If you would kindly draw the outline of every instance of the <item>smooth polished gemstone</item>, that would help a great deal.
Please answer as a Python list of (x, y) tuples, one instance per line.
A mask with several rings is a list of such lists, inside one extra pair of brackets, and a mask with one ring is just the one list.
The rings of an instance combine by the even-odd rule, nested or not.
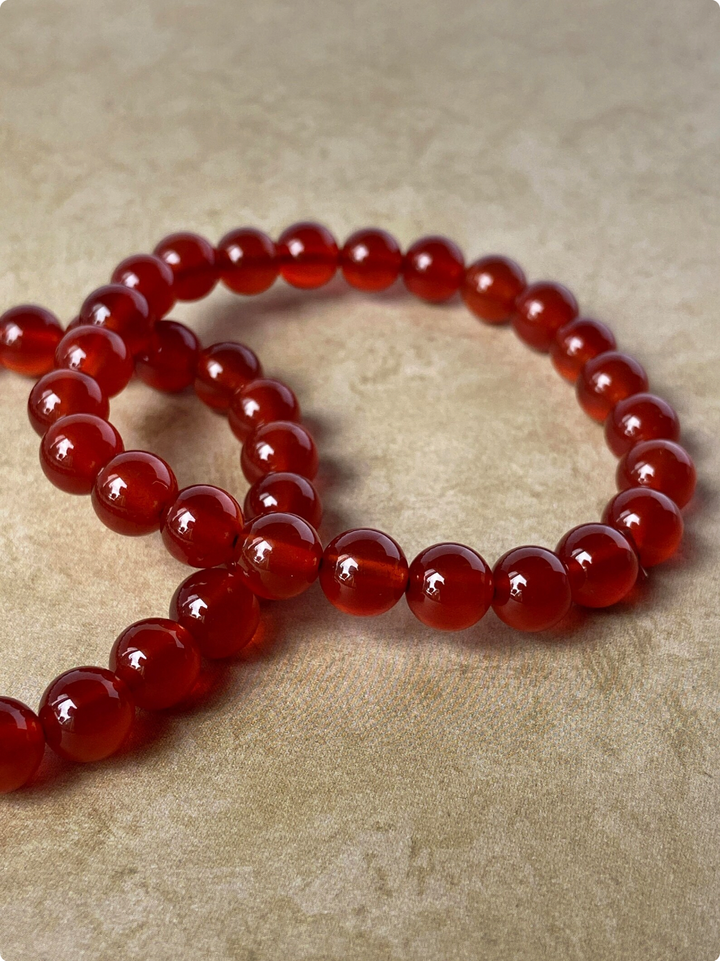
[(402, 272), (405, 286), (412, 294), (428, 302), (437, 303), (448, 300), (458, 291), (463, 280), (465, 271), (464, 256), (460, 248), (448, 238), (436, 234), (419, 238), (407, 251), (404, 258)]
[(82, 305), (79, 315), (80, 324), (104, 328), (114, 331), (124, 340), (132, 356), (147, 348), (155, 319), (144, 296), (136, 290), (121, 284), (109, 284), (101, 287), (89, 294)]
[(356, 529), (344, 533), (335, 538), (325, 549), (322, 559), (319, 579), (324, 594), (333, 605), (346, 613), (362, 616), (379, 615), (391, 609), (404, 594), (408, 580), (408, 563), (399, 545), (387, 535), (374, 529)]
[(164, 513), (177, 496), (178, 486), (174, 473), (165, 461), (153, 454), (145, 451), (133, 450), (118, 454), (99, 472), (92, 490), (92, 502), (95, 512), (101, 521), (112, 530), (123, 535), (139, 536), (159, 531)]
[(42, 759), (45, 748), (45, 736), (38, 718), (32, 710), (23, 703), (12, 698), (0, 697), (0, 794), (10, 793), (26, 784), (35, 773)]
[(546, 281), (532, 283), (518, 296), (511, 322), (516, 333), (525, 343), (539, 351), (548, 352), (551, 348), (558, 330), (577, 317), (579, 311), (577, 300), (569, 289), (558, 283)]
[(403, 259), (402, 252), (395, 238), (385, 231), (377, 228), (366, 228), (355, 232), (347, 239), (340, 255), (340, 266), (346, 281), (355, 288), (368, 292), (379, 292), (391, 286), (399, 278)]
[(572, 597), (577, 604), (592, 608), (602, 608), (618, 603), (631, 591), (637, 580), (639, 569), (638, 558), (634, 547), (620, 531), (606, 524), (589, 523), (574, 528), (563, 537), (556, 548), (556, 552), (568, 571)]
[(86, 326), (80, 326), (67, 332), (58, 345), (55, 355), (56, 367), (79, 371), (95, 379), (108, 397), (116, 396), (126, 387), (133, 373), (133, 363), (128, 347), (119, 335), (109, 329)]
[(602, 423), (617, 403), (635, 394), (647, 392), (648, 379), (644, 368), (632, 357), (621, 352), (609, 351), (589, 360), (582, 369), (576, 383), (576, 392), (579, 403), (586, 413), (595, 420)]
[(300, 421), (300, 407), (294, 392), (285, 384), (277, 380), (269, 378), (260, 378), (247, 384), (232, 395), (228, 412), (229, 426), (238, 439), (243, 440), (260, 426), (275, 421)]
[(301, 289), (313, 289), (323, 286), (331, 280), (336, 272), (339, 260), (339, 251), (335, 239), (328, 229), (320, 224), (312, 222), (301, 222), (292, 225), (284, 230), (278, 239), (277, 254), (281, 275), (288, 284)]
[(303, 518), (317, 530), (322, 519), (322, 507), (319, 494), (310, 480), (296, 473), (280, 471), (264, 475), (249, 488), (244, 502), (243, 511), (247, 519), (272, 512), (291, 513)]
[(177, 589), (170, 604), (170, 617), (186, 628), (194, 638), (203, 656), (212, 659), (234, 656), (250, 642), (259, 624), (260, 612), (257, 597), (246, 587), (238, 573), (222, 568), (213, 568), (192, 573)]
[(211, 345), (201, 352), (198, 359), (196, 371), (195, 388), (197, 395), (203, 403), (215, 410), (227, 411), (234, 393), (252, 381), (262, 377), (262, 370), (259, 359), (250, 348), (235, 342), (219, 342)]
[(162, 538), (169, 552), (179, 561), (199, 568), (214, 567), (231, 561), (242, 530), (243, 520), (241, 509), (233, 497), (222, 489), (208, 485), (195, 485), (181, 490), (166, 512), (162, 526)]
[(275, 281), (280, 271), (274, 242), (265, 233), (253, 228), (245, 227), (228, 232), (220, 241), (217, 248), (218, 265), (223, 283), (234, 292), (245, 295), (256, 295), (268, 289)]
[(501, 255), (490, 255), (479, 259), (466, 268), (461, 288), (461, 295), (464, 302), (471, 312), (484, 321), (491, 324), (500, 324), (509, 320), (514, 312), (516, 299), (523, 291), (527, 285), (525, 273), (515, 261)]
[(27, 408), (29, 420), (35, 432), (42, 437), (50, 426), (62, 417), (77, 413), (90, 413), (107, 420), (109, 414), (109, 402), (99, 385), (94, 379), (80, 372), (66, 369), (56, 369), (44, 375), (34, 386), (29, 396)]
[(637, 444), (643, 441), (658, 439), (677, 441), (680, 435), (680, 426), (677, 414), (670, 404), (655, 395), (647, 393), (638, 393), (619, 402), (610, 413), (605, 422), (605, 436), (608, 446), (616, 456), (621, 456)]
[(498, 617), (508, 625), (520, 631), (531, 632), (546, 630), (556, 625), (568, 613), (572, 599), (568, 572), (559, 557), (553, 552), (539, 546), (524, 546), (509, 551), (498, 560), (493, 569), (495, 589), (493, 608)]
[(97, 667), (80, 667), (65, 672), (52, 681), (42, 696), (38, 713), (48, 746), (63, 758), (78, 762), (92, 762), (101, 760), (115, 753), (122, 745), (129, 733), (134, 719), (135, 707), (132, 696), (126, 685), (111, 671)]
[(157, 390), (169, 393), (179, 392), (194, 384), (198, 361), (201, 350), (200, 342), (192, 330), (183, 324), (170, 320), (162, 320), (155, 324), (147, 349), (135, 359), (135, 372), (142, 381)]
[(307, 430), (302, 425), (288, 421), (278, 421), (261, 426), (246, 439), (241, 452), (241, 464), (243, 472), (249, 482), (253, 483), (267, 474), (277, 472), (291, 472), (313, 479), (317, 473), (319, 462), (317, 449), (313, 439)]
[(450, 631), (463, 630), (475, 624), (485, 615), (492, 601), (494, 590), (492, 572), (483, 558), (472, 549), (456, 543), (439, 543), (420, 552), (410, 565), (406, 596), (409, 607), (418, 619), (427, 625), (436, 629)]
[(307, 521), (297, 515), (279, 512), (261, 515), (251, 520), (242, 531), (235, 560), (238, 572), (246, 584), (257, 596), (272, 600), (287, 599), (298, 595), (307, 590), (318, 577), (319, 567), (323, 551), (317, 532)]
[(201, 666), (201, 658), (199, 648), (189, 631), (178, 622), (162, 618), (149, 618), (130, 624), (117, 638), (110, 653), (109, 662), (110, 670), (125, 683), (133, 698), (137, 707), (148, 710), (162, 710), (181, 703), (191, 692), (199, 677)]
[(651, 567), (663, 562), (673, 555), (681, 542), (683, 531), (683, 521), (678, 506), (666, 495), (648, 488), (632, 488), (621, 492), (612, 499), (603, 512), (602, 521), (625, 534), (636, 547), (642, 567)]
[(696, 485), (696, 471), (693, 461), (685, 449), (673, 441), (661, 439), (640, 442), (628, 451), (618, 464), (616, 477), (618, 489), (623, 490), (635, 487), (647, 487), (663, 493), (676, 503), (679, 508), (683, 508), (692, 498)]
[(80, 413), (61, 418), (49, 427), (42, 439), (40, 447), (40, 463), (46, 477), (58, 488), (68, 493), (80, 495), (90, 494), (97, 475), (108, 462), (123, 450), (123, 442), (116, 428), (107, 421), (95, 415)]
[(210, 292), (215, 286), (219, 278), (219, 272), (215, 250), (206, 238), (191, 232), (177, 232), (166, 237), (155, 247), (154, 254), (170, 267), (174, 277), (173, 290), (176, 300), (185, 301), (199, 300)]
[(34, 305), (22, 305), (10, 309), (0, 316), (0, 365), (17, 373), (33, 377), (38, 377), (53, 369), (55, 352), (63, 336), (63, 329), (55, 315), (44, 308)]
[(171, 268), (157, 256), (150, 254), (137, 254), (124, 259), (113, 271), (111, 282), (115, 284), (121, 284), (136, 291), (146, 299), (153, 317), (158, 320), (166, 316), (175, 304), (174, 285), (174, 277)]
[(553, 365), (563, 378), (570, 382), (575, 383), (585, 363), (598, 355), (615, 349), (616, 341), (612, 331), (604, 324), (598, 321), (586, 318), (578, 318), (558, 329), (550, 348), (550, 354)]

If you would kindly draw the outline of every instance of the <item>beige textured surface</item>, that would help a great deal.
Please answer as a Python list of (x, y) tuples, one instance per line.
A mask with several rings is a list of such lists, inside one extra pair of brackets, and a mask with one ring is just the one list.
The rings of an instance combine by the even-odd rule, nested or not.
[[(713, 961), (720, 952), (718, 661), (720, 189), (720, 10), (712, 0), (511, 0), (507, 3), (247, 0), (8, 0), (0, 10), (0, 305), (39, 300), (67, 319), (120, 258), (183, 226), (215, 237), (244, 221), (276, 232), (300, 216), (324, 219), (338, 235), (375, 221), (408, 243), (421, 232), (446, 231), (471, 255), (497, 249), (518, 257), (532, 277), (555, 276), (573, 286), (586, 312), (609, 320), (622, 343), (648, 366), (653, 386), (677, 405), (702, 477), (682, 558), (657, 572), (636, 606), (578, 620), (571, 630), (540, 638), (517, 637), (490, 615), (476, 630), (446, 638), (422, 629), (403, 606), (369, 623), (331, 611), (318, 591), (269, 611), (264, 639), (245, 660), (227, 666), (203, 709), (144, 723), (135, 750), (93, 768), (46, 767), (39, 784), (4, 801), (0, 815), (0, 955), (8, 961), (204, 961), (497, 959), (501, 961)], [(410, 555), (435, 540), (456, 538), (476, 546), (492, 561), (509, 546), (534, 541), (552, 546), (567, 527), (594, 518), (613, 491), (613, 459), (545, 358), (526, 351), (508, 331), (484, 328), (456, 306), (434, 310), (396, 292), (370, 301), (337, 285), (311, 296), (281, 286), (252, 303), (222, 293), (178, 312), (207, 340), (238, 336), (259, 351), (267, 369), (292, 382), (320, 438), (327, 486), (328, 534), (345, 525), (377, 525), (397, 537)], [(0, 375), (0, 690), (34, 703), (51, 677), (78, 662), (103, 663), (115, 634), (134, 618), (162, 613), (184, 570), (164, 554), (157, 540), (125, 541), (100, 527), (87, 500), (68, 498), (44, 482), (23, 409), (28, 384)], [(188, 397), (168, 401), (135, 384), (112, 410), (128, 446), (146, 446), (171, 459), (182, 483), (207, 480), (244, 494), (235, 444), (225, 424)]]

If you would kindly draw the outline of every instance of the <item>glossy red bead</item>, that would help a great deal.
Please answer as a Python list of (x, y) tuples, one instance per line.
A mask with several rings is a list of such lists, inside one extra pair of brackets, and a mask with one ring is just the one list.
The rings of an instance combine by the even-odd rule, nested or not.
[(97, 475), (108, 462), (123, 450), (123, 442), (116, 428), (107, 421), (95, 415), (81, 413), (64, 417), (52, 424), (43, 437), (40, 446), (40, 463), (46, 477), (58, 488), (68, 493), (80, 495), (90, 494)]
[(486, 613), (492, 601), (494, 590), (492, 572), (483, 558), (470, 548), (454, 543), (439, 543), (420, 552), (410, 565), (406, 596), (409, 607), (418, 619), (432, 628), (449, 631), (463, 630), (477, 623)]
[(570, 290), (558, 283), (543, 281), (531, 284), (518, 296), (512, 318), (512, 325), (517, 335), (528, 345), (539, 351), (548, 352), (551, 348), (558, 330), (576, 318), (578, 313), (578, 303)]
[(269, 378), (260, 378), (249, 383), (234, 393), (230, 401), (228, 416), (230, 428), (238, 439), (243, 440), (260, 426), (275, 421), (300, 421), (300, 407), (294, 392), (285, 384), (277, 380)]
[(146, 299), (152, 315), (157, 320), (166, 316), (175, 304), (174, 285), (174, 277), (171, 268), (157, 256), (150, 254), (137, 254), (124, 259), (114, 270), (110, 281), (115, 284), (121, 284), (136, 291)]
[(310, 480), (298, 474), (289, 472), (275, 472), (263, 476), (251, 486), (245, 498), (243, 511), (247, 520), (263, 514), (278, 512), (294, 514), (304, 519), (317, 530), (322, 519), (322, 506), (318, 492)]
[(52, 682), (43, 694), (38, 712), (48, 746), (63, 758), (78, 762), (92, 762), (101, 760), (115, 753), (127, 738), (133, 723), (135, 708), (132, 696), (126, 685), (110, 671), (97, 667), (79, 667), (63, 673)]
[(379, 615), (391, 609), (404, 594), (408, 580), (408, 563), (399, 545), (385, 533), (371, 529), (357, 529), (343, 533), (330, 542), (323, 553), (319, 580), (325, 596), (337, 608), (347, 613), (360, 616)]
[(170, 605), (170, 617), (185, 627), (194, 638), (203, 656), (212, 659), (234, 656), (250, 642), (257, 629), (260, 618), (259, 604), (256, 596), (246, 587), (238, 573), (222, 568), (214, 568), (193, 573), (176, 590)]
[(96, 514), (108, 528), (123, 535), (140, 536), (159, 530), (165, 512), (178, 495), (178, 486), (174, 473), (165, 461), (150, 452), (134, 450), (118, 454), (97, 475), (92, 491), (92, 503)]
[(598, 355), (615, 349), (616, 341), (612, 332), (604, 323), (586, 318), (578, 318), (558, 329), (550, 348), (550, 354), (553, 365), (563, 378), (570, 382), (575, 383), (585, 363)]
[(179, 322), (164, 319), (155, 324), (147, 349), (135, 359), (135, 371), (139, 379), (156, 390), (169, 393), (179, 392), (194, 384), (198, 361), (201, 350), (200, 342), (192, 330)]
[(55, 355), (56, 367), (80, 371), (95, 379), (108, 397), (116, 396), (126, 387), (133, 373), (132, 357), (123, 339), (110, 329), (87, 326), (80, 326), (67, 332), (58, 345)]
[(553, 627), (568, 613), (572, 599), (568, 572), (559, 557), (553, 552), (539, 546), (524, 546), (509, 551), (498, 560), (493, 569), (495, 589), (493, 608), (498, 617), (511, 627), (524, 632), (542, 631)]
[(269, 513), (254, 518), (246, 526), (241, 535), (236, 556), (237, 569), (247, 585), (258, 597), (274, 600), (285, 599), (299, 595), (308, 589), (317, 578), (323, 550), (317, 533), (309, 523), (299, 516), (287, 513)]
[(45, 736), (38, 718), (32, 710), (23, 703), (12, 698), (0, 697), (0, 794), (10, 793), (26, 784), (35, 773), (42, 759), (45, 748)]
[(277, 242), (277, 255), (282, 277), (288, 284), (301, 289), (313, 289), (323, 286), (331, 280), (337, 271), (339, 259), (338, 247), (334, 237), (327, 228), (320, 224), (312, 222), (301, 222), (292, 225), (282, 232)]
[(461, 288), (461, 295), (464, 302), (471, 312), (484, 321), (491, 324), (500, 324), (509, 320), (514, 312), (516, 299), (524, 290), (527, 285), (525, 273), (515, 261), (500, 255), (488, 255), (474, 262), (466, 269)]
[(605, 508), (602, 518), (603, 523), (610, 525), (628, 536), (637, 550), (641, 565), (646, 568), (654, 566), (670, 558), (676, 551), (681, 541), (683, 532), (683, 521), (678, 507), (668, 496), (649, 488), (631, 488), (616, 495)]
[(110, 653), (109, 668), (128, 687), (137, 707), (147, 710), (162, 710), (179, 704), (189, 695), (199, 678), (201, 663), (199, 647), (188, 630), (176, 621), (162, 618), (148, 618), (134, 623), (125, 629), (117, 638)]
[(604, 524), (588, 523), (574, 528), (563, 537), (556, 548), (556, 552), (568, 571), (572, 598), (578, 604), (592, 608), (602, 608), (618, 603), (631, 591), (637, 580), (639, 569), (637, 553), (628, 538), (615, 528)]
[(340, 255), (340, 266), (345, 279), (352, 287), (368, 292), (378, 292), (387, 289), (398, 279), (402, 268), (403, 256), (397, 241), (386, 231), (375, 228), (366, 228), (353, 233), (346, 241)]
[(451, 240), (443, 236), (431, 235), (419, 239), (408, 249), (404, 257), (402, 270), (404, 284), (411, 293), (428, 302), (438, 303), (450, 299), (459, 289), (464, 278), (465, 267), (463, 254), (460, 248)]
[(121, 284), (110, 284), (99, 288), (91, 293), (85, 300), (80, 310), (79, 317), (80, 324), (105, 328), (113, 331), (123, 339), (132, 355), (135, 355), (147, 347), (155, 320), (145, 298), (136, 290)]
[(198, 568), (214, 567), (231, 561), (242, 530), (243, 520), (241, 509), (233, 497), (222, 489), (208, 485), (195, 485), (181, 490), (166, 512), (162, 526), (162, 538), (169, 552), (179, 561)]
[(647, 392), (648, 380), (645, 370), (638, 361), (626, 354), (615, 351), (609, 351), (589, 360), (582, 369), (576, 383), (576, 392), (579, 403), (586, 413), (595, 420), (602, 423), (617, 403), (635, 394)]
[(29, 396), (27, 408), (29, 420), (35, 432), (42, 436), (52, 424), (62, 417), (77, 413), (89, 413), (107, 420), (109, 413), (109, 402), (99, 385), (94, 379), (80, 372), (66, 369), (57, 369), (45, 374), (34, 386)]
[(675, 442), (661, 439), (640, 442), (626, 453), (618, 464), (616, 477), (618, 489), (623, 490), (634, 487), (647, 487), (663, 493), (676, 503), (679, 508), (683, 508), (692, 498), (696, 485), (696, 471), (693, 461), (685, 449)]
[(197, 363), (195, 385), (196, 392), (201, 401), (214, 410), (223, 411), (228, 410), (233, 394), (252, 381), (262, 377), (262, 369), (258, 358), (250, 348), (235, 342), (221, 342), (209, 346), (201, 352)]
[(39, 377), (52, 369), (54, 364), (55, 351), (63, 336), (63, 330), (58, 320), (50, 311), (35, 305), (22, 305), (11, 309), (0, 315), (0, 365), (17, 373), (33, 377)]
[(302, 425), (288, 421), (279, 421), (263, 425), (256, 430), (246, 439), (241, 452), (241, 464), (243, 472), (248, 481), (253, 483), (267, 474), (277, 472), (293, 472), (313, 480), (317, 473), (319, 462), (317, 449), (313, 439), (309, 433)]
[(173, 291), (176, 299), (182, 301), (196, 301), (207, 295), (215, 286), (219, 278), (219, 272), (215, 250), (211, 244), (202, 236), (189, 232), (177, 232), (166, 237), (155, 247), (154, 254), (171, 268), (173, 275)]
[(605, 436), (607, 444), (616, 456), (622, 456), (638, 443), (649, 440), (662, 439), (677, 441), (680, 435), (680, 426), (677, 414), (670, 404), (656, 396), (646, 392), (633, 395), (618, 403), (613, 409), (605, 422)]
[(228, 232), (220, 241), (217, 248), (218, 264), (222, 281), (230, 290), (243, 295), (256, 295), (268, 289), (275, 281), (279, 272), (279, 266), (275, 244), (266, 234), (253, 228), (245, 227)]

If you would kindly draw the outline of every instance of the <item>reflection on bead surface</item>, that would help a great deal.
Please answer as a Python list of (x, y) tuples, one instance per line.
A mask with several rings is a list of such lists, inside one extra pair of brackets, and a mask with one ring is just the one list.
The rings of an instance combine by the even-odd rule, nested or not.
[(170, 605), (170, 617), (185, 627), (195, 639), (203, 656), (212, 659), (228, 657), (236, 654), (250, 642), (259, 624), (260, 612), (257, 598), (245, 585), (238, 574), (221, 568), (198, 571), (189, 577), (176, 589)]
[(253, 484), (246, 495), (243, 510), (247, 519), (273, 512), (280, 512), (294, 514), (303, 518), (317, 530), (322, 519), (322, 507), (320, 498), (315, 487), (307, 478), (293, 472), (275, 472), (263, 476)]
[(109, 461), (123, 450), (123, 442), (117, 430), (106, 420), (91, 414), (75, 414), (62, 418), (51, 425), (43, 437), (40, 447), (40, 463), (46, 477), (58, 488), (68, 493), (80, 495), (90, 494), (97, 475)]
[(99, 473), (92, 490), (92, 504), (99, 519), (112, 530), (118, 533), (131, 536), (140, 536), (159, 530), (164, 512), (177, 496), (178, 486), (174, 474), (165, 461), (151, 453), (143, 451), (126, 451), (113, 458)]
[(648, 393), (639, 393), (620, 401), (613, 409), (605, 422), (605, 437), (608, 445), (616, 456), (621, 456), (639, 442), (654, 439), (666, 439), (675, 441), (679, 438), (680, 428), (678, 416), (670, 404), (658, 397)]
[(336, 607), (344, 612), (359, 616), (378, 615), (391, 609), (404, 594), (408, 579), (408, 563), (399, 545), (385, 533), (371, 529), (356, 529), (344, 533), (335, 538), (326, 548), (323, 554), (320, 571), (320, 584), (328, 600)]
[(603, 422), (617, 403), (635, 394), (648, 391), (648, 380), (644, 368), (632, 357), (621, 352), (611, 351), (599, 355), (586, 363), (582, 369), (576, 383), (576, 395), (581, 406), (590, 417), (599, 422)]
[(268, 513), (255, 518), (248, 523), (242, 532), (236, 556), (237, 570), (249, 588), (259, 597), (277, 600), (296, 596), (308, 589), (317, 578), (322, 554), (322, 547), (316, 531), (301, 517), (287, 513)]
[(150, 254), (136, 254), (124, 259), (114, 270), (110, 281), (115, 284), (121, 284), (138, 292), (146, 299), (152, 316), (158, 320), (166, 316), (175, 304), (173, 272), (167, 264), (159, 258)]
[(647, 487), (663, 493), (676, 503), (679, 508), (684, 507), (692, 498), (696, 485), (696, 470), (693, 462), (686, 450), (673, 441), (659, 439), (641, 442), (633, 447), (619, 462), (616, 475), (618, 489), (623, 490), (634, 487)]
[(0, 315), (0, 364), (13, 371), (27, 376), (38, 377), (53, 369), (55, 351), (63, 336), (63, 330), (58, 320), (50, 311), (35, 305), (21, 305), (13, 308)]
[(253, 483), (267, 474), (277, 472), (293, 472), (312, 479), (318, 473), (318, 455), (316, 446), (310, 434), (302, 425), (287, 421), (279, 421), (261, 426), (249, 436), (243, 446), (241, 456), (241, 466), (246, 479)]
[(194, 332), (184, 325), (175, 321), (169, 320), (156, 322), (147, 349), (135, 359), (135, 371), (139, 379), (156, 390), (171, 393), (179, 392), (191, 386), (195, 380), (197, 365), (201, 348), (200, 343)]
[(79, 314), (79, 322), (86, 325), (100, 327), (114, 331), (123, 339), (132, 355), (136, 354), (147, 347), (155, 318), (151, 315), (147, 301), (138, 291), (121, 284), (110, 284), (99, 288), (91, 293), (84, 301)]
[(98, 328), (87, 326), (80, 326), (67, 332), (58, 345), (55, 356), (56, 367), (80, 371), (95, 379), (108, 397), (116, 396), (126, 387), (132, 375), (133, 369), (132, 359), (125, 343), (116, 333), (105, 328)]
[(148, 710), (162, 710), (178, 704), (188, 696), (197, 682), (200, 673), (201, 661), (199, 648), (187, 629), (175, 621), (161, 618), (149, 618), (134, 623), (125, 629), (117, 638), (110, 653), (109, 668), (129, 689), (137, 707)]
[(156, 247), (153, 253), (169, 266), (173, 274), (174, 282), (173, 289), (176, 300), (191, 301), (201, 299), (213, 289), (219, 278), (215, 250), (207, 240), (199, 235), (189, 232), (178, 232), (165, 237)]
[(260, 378), (249, 383), (234, 393), (231, 398), (228, 414), (229, 425), (237, 438), (243, 440), (256, 429), (262, 425), (276, 421), (300, 421), (300, 407), (294, 392), (287, 386), (278, 380), (267, 378)]
[(608, 525), (592, 523), (575, 527), (563, 537), (556, 548), (556, 553), (567, 568), (573, 601), (589, 608), (603, 608), (619, 602), (633, 587), (637, 579), (639, 568), (637, 555), (633, 546), (621, 532)]
[(262, 375), (261, 365), (256, 355), (250, 348), (236, 342), (221, 342), (209, 346), (201, 352), (197, 364), (195, 386), (197, 395), (207, 406), (219, 411), (226, 411), (235, 392)]
[(330, 231), (322, 225), (314, 222), (301, 222), (290, 226), (280, 235), (277, 245), (277, 253), (281, 275), (286, 282), (297, 288), (310, 289), (321, 287), (332, 279), (338, 267), (339, 253), (336, 241)]
[(551, 361), (559, 374), (571, 383), (575, 383), (585, 363), (599, 354), (614, 350), (616, 346), (615, 338), (611, 330), (601, 322), (585, 318), (578, 318), (558, 329), (550, 348)]
[(537, 350), (544, 352), (549, 351), (554, 341), (557, 331), (576, 317), (578, 313), (578, 304), (572, 292), (562, 285), (554, 282), (543, 281), (531, 284), (520, 295), (516, 301), (515, 311), (512, 317), (512, 325), (518, 336), (527, 344)]
[(217, 253), (221, 279), (228, 288), (239, 294), (248, 295), (258, 294), (269, 288), (276, 280), (279, 269), (274, 242), (265, 234), (253, 228), (246, 227), (231, 231), (224, 236), (218, 244)]
[(166, 512), (162, 527), (162, 538), (169, 552), (180, 561), (199, 568), (214, 567), (231, 561), (243, 526), (242, 512), (233, 497), (222, 489), (208, 485), (195, 485), (182, 490)]
[(493, 580), (490, 568), (481, 556), (469, 548), (455, 543), (441, 543), (427, 548), (416, 557), (410, 566), (406, 596), (409, 607), (418, 619), (429, 626), (441, 630), (456, 631), (470, 627), (479, 621), (487, 611), (493, 598)]
[(461, 289), (461, 294), (464, 302), (471, 312), (489, 324), (498, 324), (508, 321), (514, 312), (516, 299), (525, 289), (527, 282), (523, 270), (515, 261), (500, 255), (490, 255), (477, 260), (466, 269)]
[(530, 632), (546, 630), (557, 624), (569, 610), (572, 599), (568, 574), (561, 560), (553, 552), (537, 546), (524, 546), (509, 551), (498, 560), (493, 570), (495, 589), (493, 608), (500, 619), (510, 626), (522, 631)]
[(355, 288), (369, 292), (378, 292), (386, 289), (398, 279), (401, 270), (403, 257), (397, 241), (386, 231), (375, 228), (365, 228), (354, 233), (347, 239), (340, 256), (340, 265), (346, 281)]
[(665, 495), (648, 488), (631, 488), (616, 495), (605, 508), (602, 518), (603, 522), (626, 534), (634, 545), (643, 567), (652, 567), (668, 559), (676, 550), (681, 542), (683, 531), (682, 517), (676, 504)]
[(109, 402), (96, 381), (92, 378), (80, 372), (64, 369), (59, 369), (50, 372), (42, 377), (34, 386), (29, 396), (27, 408), (30, 422), (36, 432), (42, 437), (50, 426), (62, 417), (77, 413), (89, 413), (106, 420), (109, 415)]
[(419, 239), (407, 250), (403, 263), (403, 278), (406, 288), (414, 295), (429, 302), (437, 303), (445, 301), (452, 297), (459, 289), (464, 277), (464, 254), (454, 242), (443, 236), (431, 235)]
[(34, 712), (23, 703), (12, 698), (0, 697), (0, 794), (9, 793), (23, 786), (35, 773), (42, 759), (45, 748), (45, 737), (39, 721)]

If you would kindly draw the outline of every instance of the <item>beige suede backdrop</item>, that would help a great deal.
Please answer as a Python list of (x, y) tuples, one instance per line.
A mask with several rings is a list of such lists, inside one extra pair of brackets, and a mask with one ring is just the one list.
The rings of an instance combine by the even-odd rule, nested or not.
[[(67, 321), (119, 260), (182, 228), (216, 239), (233, 226), (253, 223), (274, 235), (297, 219), (321, 219), (341, 238), (360, 226), (379, 223), (406, 245), (423, 233), (447, 233), (472, 257), (495, 250), (515, 256), (533, 278), (557, 278), (575, 290), (585, 313), (611, 323), (622, 346), (646, 364), (653, 388), (676, 405), (701, 478), (681, 556), (658, 569), (632, 602), (611, 611), (575, 615), (549, 635), (517, 635), (491, 615), (458, 636), (433, 633), (414, 619), (404, 603), (377, 620), (351, 619), (330, 607), (317, 587), (292, 602), (266, 606), (261, 636), (242, 658), (217, 667), (207, 698), (194, 709), (141, 718), (133, 744), (107, 763), (75, 768), (47, 758), (34, 785), (0, 801), (0, 956), (7, 961), (442, 961), (714, 961), (720, 953), (719, 709), (720, 377), (720, 7), (712, 0), (414, 0), (124, 0), (7, 0), (0, 9), (0, 311), (27, 300), (42, 303)], [(438, 308), (412, 300), (401, 287), (376, 298), (349, 292), (340, 280), (313, 294), (282, 285), (251, 301), (219, 288), (208, 300), (173, 311), (207, 342), (235, 337), (258, 351), (266, 370), (293, 385), (321, 446), (325, 539), (350, 526), (376, 526), (395, 536), (410, 557), (440, 539), (469, 543), (492, 563), (508, 548), (532, 542), (552, 547), (570, 526), (597, 518), (614, 491), (615, 460), (545, 356), (530, 352), (508, 329), (484, 327), (457, 303)], [(77, 664), (104, 664), (116, 634), (135, 618), (165, 615), (174, 588), (190, 572), (165, 553), (157, 536), (126, 540), (101, 526), (87, 498), (71, 498), (46, 483), (24, 409), (29, 383), (5, 371), (0, 378), (0, 691), (34, 705), (53, 676)], [(152, 449), (171, 461), (181, 483), (214, 482), (244, 497), (238, 445), (225, 423), (190, 395), (167, 398), (135, 382), (111, 407), (127, 446)]]

